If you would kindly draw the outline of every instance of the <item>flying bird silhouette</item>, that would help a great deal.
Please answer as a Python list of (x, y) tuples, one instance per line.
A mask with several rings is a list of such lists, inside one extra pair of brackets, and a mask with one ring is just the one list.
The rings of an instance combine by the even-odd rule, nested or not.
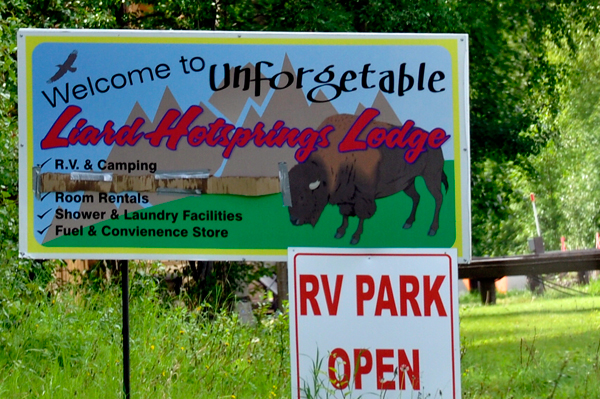
[(51, 77), (46, 83), (51, 83), (55, 82), (65, 75), (68, 71), (70, 72), (74, 72), (78, 69), (72, 66), (77, 57), (78, 51), (74, 49), (67, 58), (63, 64), (58, 64), (57, 66), (59, 69), (54, 76)]

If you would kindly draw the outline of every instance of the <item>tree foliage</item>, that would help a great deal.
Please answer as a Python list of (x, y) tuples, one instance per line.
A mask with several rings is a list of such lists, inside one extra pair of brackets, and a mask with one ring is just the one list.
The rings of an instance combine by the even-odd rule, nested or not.
[[(588, 30), (578, 29), (578, 44), (579, 50), (577, 56), (568, 61), (570, 73), (566, 77), (561, 87), (561, 111), (558, 115), (557, 124), (561, 133), (557, 140), (549, 142), (541, 156), (534, 161), (545, 176), (553, 177), (553, 184), (556, 188), (557, 206), (556, 212), (559, 216), (550, 218), (550, 224), (560, 227), (560, 234), (567, 237), (569, 248), (594, 248), (594, 234), (600, 230), (600, 173), (600, 136), (597, 131), (600, 126), (600, 78), (597, 73), (600, 69), (600, 39), (598, 35), (591, 36)], [(560, 49), (554, 49), (553, 53), (559, 58), (564, 58)]]
[(495, 241), (490, 234), (477, 236), (482, 239), (477, 247), (491, 254), (526, 252), (525, 239), (536, 235), (532, 209), (527, 193), (532, 192), (536, 193), (541, 229), (547, 250), (559, 250), (562, 237), (566, 237), (567, 249), (593, 248), (595, 244), (595, 235), (600, 229), (600, 176), (598, 172), (600, 165), (600, 137), (597, 133), (600, 122), (600, 80), (598, 76), (600, 51), (598, 32), (581, 24), (572, 26), (572, 36), (560, 39), (562, 43), (546, 42), (548, 61), (562, 71), (555, 87), (557, 111), (551, 114), (538, 113), (540, 120), (550, 121), (555, 132), (536, 154), (521, 156), (518, 163), (506, 163), (503, 182), (512, 189), (513, 199), (503, 211), (507, 214), (500, 222), (500, 234)]

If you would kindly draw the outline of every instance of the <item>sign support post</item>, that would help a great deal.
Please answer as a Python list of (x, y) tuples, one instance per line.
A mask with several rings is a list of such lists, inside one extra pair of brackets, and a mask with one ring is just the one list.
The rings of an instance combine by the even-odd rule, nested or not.
[(122, 277), (122, 323), (123, 345), (123, 390), (125, 399), (130, 399), (130, 364), (129, 319), (129, 296), (128, 287), (129, 283), (128, 274), (128, 260), (119, 260), (118, 262)]

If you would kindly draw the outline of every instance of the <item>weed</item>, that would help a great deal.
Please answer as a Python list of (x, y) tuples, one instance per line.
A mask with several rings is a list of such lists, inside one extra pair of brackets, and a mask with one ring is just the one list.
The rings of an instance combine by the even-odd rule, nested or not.
[(523, 348), (528, 354), (526, 363), (524, 367), (526, 369), (528, 369), (530, 365), (535, 361), (535, 357), (536, 353), (535, 343), (537, 336), (537, 332), (534, 327), (534, 334), (533, 339), (530, 345), (526, 342), (524, 338), (521, 338), (520, 353), (520, 364), (523, 368)]
[(548, 399), (553, 399), (560, 381), (564, 374), (563, 373), (567, 365), (569, 359), (565, 359), (560, 369), (559, 373), (557, 377), (553, 382), (553, 388), (551, 393), (548, 397)]
[(596, 374), (599, 374), (600, 372), (600, 357), (599, 359), (600, 351), (600, 339), (598, 340), (598, 344), (596, 347), (595, 355), (594, 360), (593, 367)]

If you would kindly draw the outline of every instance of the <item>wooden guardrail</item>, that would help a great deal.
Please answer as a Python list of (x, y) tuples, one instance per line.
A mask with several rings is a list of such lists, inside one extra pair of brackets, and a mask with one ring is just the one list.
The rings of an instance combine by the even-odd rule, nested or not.
[(474, 257), (470, 264), (463, 264), (458, 267), (459, 279), (479, 279), (500, 278), (505, 276), (526, 275), (534, 275), (575, 271), (579, 271), (600, 270), (600, 250), (596, 249), (588, 249), (586, 250), (579, 250), (548, 252), (538, 255), (534, 254), (488, 258), (484, 258)]
[(486, 258), (473, 258), (470, 264), (463, 264), (458, 266), (458, 274), (460, 279), (474, 279), (478, 281), (482, 302), (494, 304), (496, 299), (494, 280), (507, 276), (523, 275), (534, 276), (551, 273), (580, 272), (594, 270), (600, 270), (600, 250), (596, 249), (560, 251), (536, 254)]

